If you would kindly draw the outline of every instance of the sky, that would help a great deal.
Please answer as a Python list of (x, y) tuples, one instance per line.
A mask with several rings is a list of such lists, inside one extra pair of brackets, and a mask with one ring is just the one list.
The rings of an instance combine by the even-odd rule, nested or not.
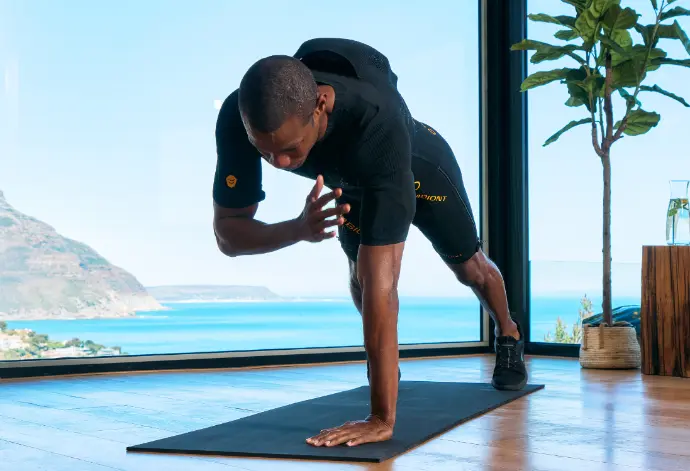
[[(366, 42), (386, 54), (399, 78), (399, 87), (415, 118), (430, 124), (450, 142), (462, 171), (475, 216), (479, 218), (478, 10), (476, 2), (443, 2), (430, 9), (424, 2), (350, 1), (346, 10), (339, 3), (213, 0), (203, 2), (163, 0), (104, 2), (77, 0), (67, 2), (0, 0), (0, 189), (15, 208), (47, 222), (64, 235), (87, 243), (110, 261), (132, 272), (143, 285), (184, 284), (261, 284), (283, 295), (347, 295), (347, 262), (336, 239), (317, 244), (303, 243), (267, 255), (227, 258), (218, 251), (212, 229), (212, 184), (216, 161), (214, 131), (217, 112), (214, 103), (234, 91), (247, 68), (259, 58), (273, 54), (293, 54), (304, 40), (319, 36), (344, 37)], [(561, 84), (552, 84), (529, 93), (530, 258), (534, 263), (533, 290), (540, 293), (596, 289), (600, 280), (601, 238), (601, 164), (594, 153), (585, 127), (574, 130), (546, 149), (540, 145), (567, 121), (583, 118), (582, 109), (565, 108), (567, 93)], [(613, 230), (614, 288), (639, 294), (639, 264), (642, 244), (665, 244), (665, 217), (670, 179), (690, 179), (690, 155), (684, 140), (690, 110), (663, 96), (641, 95), (645, 108), (661, 113), (662, 124), (647, 136), (624, 138), (613, 147)], [(413, 227), (406, 246), (399, 291), (409, 296), (473, 296), (468, 289), (460, 286), (420, 232)], [(264, 165), (264, 188), (268, 198), (260, 204), (257, 218), (268, 223), (297, 217), (314, 182)], [(690, 78), (690, 70), (676, 67), (653, 73), (653, 82), (682, 95)], [(529, 12), (570, 14), (568, 5), (550, 0), (529, 0)], [(529, 37), (548, 41), (556, 26), (530, 23)], [(648, 17), (652, 11), (649, 0), (623, 1)], [(671, 57), (688, 58), (680, 43), (663, 42)], [(559, 62), (531, 67), (530, 71), (562, 66)]]

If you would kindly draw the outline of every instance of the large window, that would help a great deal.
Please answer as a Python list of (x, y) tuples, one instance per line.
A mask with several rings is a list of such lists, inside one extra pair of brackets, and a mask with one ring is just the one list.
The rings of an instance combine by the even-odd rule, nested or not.
[[(350, 2), (347, 9), (321, 2), (160, 2), (24, 2), (11, 0), (0, 5), (0, 247), (0, 360), (116, 355), (126, 355), (362, 345), (361, 321), (349, 297), (347, 261), (336, 240), (315, 244), (304, 243), (264, 256), (227, 258), (218, 251), (212, 229), (211, 188), (216, 161), (214, 135), (218, 101), (230, 95), (251, 63), (270, 54), (293, 54), (304, 40), (314, 37), (346, 37), (368, 43), (386, 54), (399, 77), (399, 86), (415, 118), (430, 124), (448, 140), (458, 159), (475, 216), (479, 223), (478, 2), (445, 3), (441, 12), (422, 3)], [(480, 341), (480, 306), (470, 290), (460, 285), (415, 227), (406, 247), (400, 284), (400, 342), (405, 344)], [(296, 217), (313, 182), (263, 165), (266, 198), (256, 216), (265, 222), (275, 222)]]
[[(563, 105), (569, 97), (565, 85), (555, 82), (529, 93), (529, 204), (531, 295), (531, 341), (539, 342), (579, 343), (581, 338), (573, 327), (579, 325), (581, 318), (602, 313), (602, 165), (592, 146), (590, 128), (582, 126), (565, 133), (556, 143), (543, 147), (544, 142), (567, 122), (584, 118), (583, 108), (570, 108)], [(641, 261), (642, 245), (666, 244), (666, 218), (670, 196), (669, 180), (690, 178), (690, 154), (682, 142), (687, 129), (688, 108), (662, 95), (644, 92), (639, 97), (646, 109), (661, 114), (659, 126), (644, 136), (625, 137), (612, 147), (612, 251), (613, 307), (623, 310), (630, 306), (628, 314), (634, 317), (639, 308), (641, 293)], [(664, 67), (650, 74), (646, 82), (683, 95), (690, 79), (690, 69), (679, 67)], [(548, 0), (528, 0), (528, 13), (545, 13), (553, 16), (574, 14), (574, 8), (567, 3)], [(553, 24), (528, 22), (528, 38), (550, 43), (559, 42), (552, 36), (560, 28)], [(648, 0), (624, 0), (621, 6), (634, 8), (642, 16), (641, 23), (654, 23), (653, 3)], [(662, 40), (661, 45), (671, 58), (688, 58), (681, 41)], [(574, 66), (571, 58), (529, 65), (529, 72)], [(619, 112), (625, 101), (615, 96), (614, 105)], [(632, 34), (636, 43), (642, 42), (640, 36), (633, 29)]]

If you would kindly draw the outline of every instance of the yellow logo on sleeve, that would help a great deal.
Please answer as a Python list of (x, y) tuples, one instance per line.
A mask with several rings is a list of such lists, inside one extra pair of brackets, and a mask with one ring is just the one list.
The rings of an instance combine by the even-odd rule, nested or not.
[(235, 187), (237, 182), (237, 178), (233, 175), (228, 175), (226, 178), (226, 183), (229, 188), (233, 188)]

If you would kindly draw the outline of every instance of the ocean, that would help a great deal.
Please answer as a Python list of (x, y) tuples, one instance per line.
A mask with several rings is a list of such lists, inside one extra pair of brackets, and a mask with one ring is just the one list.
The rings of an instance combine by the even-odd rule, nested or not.
[[(76, 337), (110, 347), (121, 347), (123, 353), (132, 355), (149, 354), (214, 352), (222, 351), (345, 346), (360, 346), (363, 341), (362, 327), (358, 312), (348, 298), (324, 300), (260, 302), (190, 303), (168, 303), (165, 311), (141, 312), (135, 317), (108, 319), (18, 321), (8, 322), (8, 329), (31, 329), (40, 334), (47, 334), (51, 340), (65, 341)], [(400, 298), (399, 339), (400, 344), (479, 341), (480, 319), (479, 303), (476, 299), (462, 298)], [(580, 297), (534, 297), (531, 302), (532, 320), (532, 341), (542, 341), (547, 332), (554, 331), (557, 317), (561, 317), (570, 328), (578, 320)], [(616, 298), (614, 305), (640, 304), (638, 298)], [(594, 312), (599, 312), (600, 300), (594, 298)]]

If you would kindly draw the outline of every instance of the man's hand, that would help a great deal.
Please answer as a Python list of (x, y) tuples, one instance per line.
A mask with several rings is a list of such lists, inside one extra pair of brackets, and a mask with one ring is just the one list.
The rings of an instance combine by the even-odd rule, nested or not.
[[(322, 209), (326, 204), (342, 195), (342, 190), (338, 188), (322, 196), (319, 196), (324, 187), (323, 178), (320, 174), (311, 192), (307, 197), (305, 206), (303, 212), (295, 221), (298, 225), (298, 229), (299, 239), (311, 242), (319, 242), (325, 239), (335, 237), (335, 231), (326, 232), (326, 228), (343, 224), (345, 219), (341, 217), (350, 211), (350, 204), (344, 204), (324, 210)], [(335, 216), (335, 219), (327, 219)]]
[(322, 430), (320, 434), (309, 438), (305, 441), (314, 446), (334, 446), (345, 444), (348, 446), (356, 446), (365, 443), (385, 441), (391, 438), (393, 433), (393, 425), (385, 422), (376, 416), (371, 415), (364, 420), (354, 421), (348, 422), (338, 427)]

